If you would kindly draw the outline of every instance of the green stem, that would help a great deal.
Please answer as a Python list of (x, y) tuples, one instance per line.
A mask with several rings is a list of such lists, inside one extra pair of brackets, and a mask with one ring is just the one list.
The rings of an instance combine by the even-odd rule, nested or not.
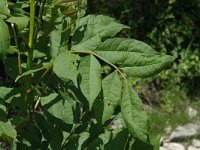
[[(30, 0), (30, 19), (29, 36), (29, 40), (28, 44), (29, 48), (28, 50), (27, 65), (27, 70), (31, 70), (33, 55), (33, 47), (34, 33), (35, 17), (35, 0)], [(23, 93), (22, 97), (24, 100), (23, 106), (21, 108), (21, 115), (26, 115), (26, 111), (28, 103), (29, 95), (28, 91), (31, 86), (31, 76), (27, 76), (24, 81), (24, 83), (22, 89)]]
[(35, 0), (30, 0), (30, 23), (29, 38), (29, 43), (28, 41), (29, 48), (28, 52), (27, 65), (27, 69), (30, 70), (31, 68), (33, 56), (33, 47), (34, 33), (35, 17)]

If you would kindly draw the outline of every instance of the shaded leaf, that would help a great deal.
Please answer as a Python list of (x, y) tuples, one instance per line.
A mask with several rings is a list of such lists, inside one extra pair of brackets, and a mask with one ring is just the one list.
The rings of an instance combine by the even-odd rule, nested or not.
[(111, 38), (113, 39), (109, 39), (104, 42), (97, 48), (97, 52), (96, 53), (111, 63), (119, 65), (119, 68), (123, 70), (125, 72), (133, 76), (138, 77), (148, 77), (156, 74), (163, 70), (166, 67), (172, 62), (174, 61), (175, 57), (173, 56), (166, 55), (162, 55), (157, 52), (151, 48), (151, 47), (144, 43), (136, 40), (131, 39), (117, 38)]
[(140, 99), (137, 94), (127, 82), (129, 82), (126, 80), (123, 85), (122, 95), (121, 106), (121, 110), (122, 116), (125, 122), (127, 128), (131, 135), (135, 138), (140, 140), (144, 142), (148, 142), (147, 129), (147, 116), (145, 111), (144, 110), (143, 105)]
[(78, 77), (77, 64), (78, 66), (77, 62), (79, 58), (77, 55), (72, 54), (68, 52), (64, 53), (61, 53), (57, 56), (56, 57), (53, 63), (53, 70), (59, 78), (64, 79), (62, 80), (67, 80), (69, 79), (73, 81), (76, 86), (77, 86), (77, 75)]
[(60, 119), (66, 123), (73, 124), (74, 120), (73, 109), (72, 104), (66, 99), (61, 98), (63, 97), (58, 96), (58, 94), (57, 93), (54, 93), (50, 94), (51, 95), (45, 97), (41, 97), (41, 104), (43, 105), (44, 109), (57, 118)]
[(124, 130), (119, 133), (120, 134), (115, 135), (114, 139), (113, 139), (106, 144), (105, 146), (105, 150), (126, 150), (125, 148), (128, 141), (129, 134), (128, 134), (127, 130)]
[(80, 85), (81, 90), (83, 94), (87, 99), (89, 103), (90, 109), (91, 109), (94, 102), (101, 90), (101, 66), (97, 59), (92, 55), (85, 57), (81, 60), (79, 70), (82, 77), (82, 79)]
[(61, 16), (57, 18), (56, 18), (52, 26), (54, 26), (53, 31), (51, 31), (50, 36), (50, 53), (52, 57), (55, 57), (58, 53), (61, 46), (61, 37), (63, 26), (63, 17)]

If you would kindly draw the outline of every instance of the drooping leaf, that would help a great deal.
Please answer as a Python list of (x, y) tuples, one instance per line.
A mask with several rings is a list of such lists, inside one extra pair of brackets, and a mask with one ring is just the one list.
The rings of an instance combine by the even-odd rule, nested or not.
[(12, 125), (10, 121), (4, 122), (6, 121), (1, 121), (0, 119), (0, 137), (4, 139), (8, 140), (8, 142), (12, 143), (12, 141), (16, 139), (17, 135), (16, 131)]
[(116, 135), (115, 134), (115, 138), (108, 142), (105, 146), (105, 150), (125, 150), (126, 144), (127, 144), (129, 135), (126, 129), (123, 130), (119, 133)]
[(10, 16), (10, 12), (8, 8), (7, 1), (8, 0), (1, 0), (0, 3), (0, 16), (3, 15), (3, 17), (6, 16)]
[(53, 70), (59, 78), (64, 79), (62, 80), (67, 80), (69, 79), (73, 81), (76, 86), (77, 86), (77, 78), (78, 74), (77, 67), (77, 60), (80, 58), (76, 55), (72, 54), (68, 52), (64, 53), (61, 53), (57, 56), (56, 57), (53, 63)]
[(80, 85), (81, 90), (83, 94), (87, 99), (89, 103), (90, 109), (91, 109), (94, 102), (94, 101), (100, 92), (101, 90), (101, 66), (97, 59), (92, 55), (89, 56), (85, 57), (84, 57), (80, 63), (80, 65), (79, 70), (82, 77), (82, 79)]
[(49, 112), (50, 114), (59, 119), (60, 119), (66, 123), (71, 124), (73, 124), (74, 120), (73, 109), (72, 104), (68, 101), (70, 100), (64, 99), (61, 97), (57, 95), (59, 94), (55, 93), (53, 93), (51, 94), (50, 95), (45, 97), (41, 97), (41, 102), (45, 110)]
[(125, 122), (127, 128), (131, 135), (135, 138), (139, 140), (144, 142), (148, 142), (147, 127), (147, 116), (145, 111), (144, 110), (143, 105), (140, 99), (137, 94), (128, 83), (127, 79), (126, 81), (125, 79), (123, 86), (122, 95), (121, 106), (121, 110), (122, 116)]
[(121, 91), (122, 87), (119, 75), (118, 74), (117, 71), (114, 72), (103, 79), (102, 84), (103, 93), (104, 101), (103, 99), (104, 107), (102, 118), (102, 123), (103, 123), (109, 119), (110, 119), (114, 112), (115, 107), (117, 106), (120, 100), (121, 96)]
[(21, 31), (27, 27), (29, 22), (29, 18), (26, 16), (14, 16), (10, 17), (8, 20), (7, 18), (7, 22), (13, 23), (17, 25), (18, 29)]
[(106, 144), (108, 143), (111, 138), (111, 131), (107, 130), (105, 130), (104, 133), (103, 133), (98, 136), (94, 138), (92, 138), (91, 137), (90, 142), (87, 148), (89, 150), (100, 149), (104, 149)]
[(9, 32), (7, 24), (5, 23), (3, 19), (0, 18), (0, 58), (1, 60), (2, 58), (3, 62), (6, 57), (7, 52), (8, 54), (10, 41), (9, 38)]
[(131, 39), (117, 38), (113, 38), (107, 40), (100, 45), (97, 49), (96, 53), (108, 61), (119, 66), (120, 69), (129, 74), (136, 77), (148, 77), (156, 74), (160, 72), (161, 71), (173, 61), (174, 61), (175, 57), (173, 56), (166, 55), (162, 55), (157, 52), (151, 48), (151, 47), (144, 43), (136, 40)]
[(118, 32), (125, 28), (129, 28), (128, 27), (119, 23), (114, 19), (113, 18), (101, 15), (89, 15), (87, 16), (82, 18), (77, 21), (76, 26), (74, 30), (74, 34), (72, 38), (72, 40), (73, 44), (72, 49), (77, 50), (93, 50), (101, 43), (101, 39), (115, 36)]

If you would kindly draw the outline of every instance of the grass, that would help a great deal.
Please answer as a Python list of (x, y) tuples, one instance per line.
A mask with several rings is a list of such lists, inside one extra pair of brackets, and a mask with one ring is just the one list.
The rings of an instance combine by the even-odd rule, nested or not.
[[(200, 112), (200, 101), (196, 101), (186, 96), (183, 91), (178, 90), (174, 89), (169, 89), (171, 90), (166, 90), (161, 94), (160, 99), (160, 105), (158, 106), (151, 106), (153, 107), (146, 112), (148, 112), (149, 120), (149, 124), (150, 132), (159, 134), (164, 135), (166, 135), (166, 128), (171, 128), (172, 130), (178, 126), (181, 125), (185, 124), (189, 122), (192, 122), (196, 120), (200, 120), (198, 116)], [(199, 111), (196, 117), (190, 118), (188, 115), (187, 110), (189, 106), (198, 111)]]

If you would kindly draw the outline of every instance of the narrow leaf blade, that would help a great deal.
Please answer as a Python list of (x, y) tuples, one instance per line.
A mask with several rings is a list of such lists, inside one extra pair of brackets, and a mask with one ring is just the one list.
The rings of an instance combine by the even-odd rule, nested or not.
[(103, 79), (102, 84), (103, 93), (104, 101), (104, 108), (102, 118), (102, 123), (103, 123), (109, 119), (110, 119), (114, 112), (115, 107), (117, 106), (120, 100), (122, 87), (119, 75), (118, 74), (116, 70), (115, 72), (114, 72)]
[(100, 93), (101, 89), (101, 66), (97, 59), (92, 55), (91, 55), (82, 59), (82, 62), (81, 60), (79, 70), (82, 77), (82, 79), (80, 85), (81, 90), (83, 94), (87, 99), (89, 103), (90, 109), (91, 109), (94, 102), (99, 93)]
[(140, 99), (137, 94), (127, 82), (126, 80), (123, 85), (122, 96), (121, 105), (121, 109), (122, 115), (128, 130), (133, 137), (140, 140), (144, 142), (148, 142), (147, 129), (147, 116), (144, 110), (143, 105)]

